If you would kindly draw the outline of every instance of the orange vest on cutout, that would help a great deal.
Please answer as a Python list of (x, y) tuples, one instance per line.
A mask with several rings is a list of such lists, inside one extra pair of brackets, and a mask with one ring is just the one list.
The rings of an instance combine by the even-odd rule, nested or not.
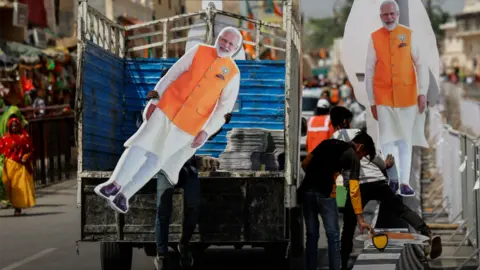
[(190, 68), (176, 79), (165, 91), (158, 102), (157, 107), (162, 110), (165, 114), (177, 127), (191, 135), (196, 136), (201, 130), (210, 117), (223, 90), (227, 85), (233, 76), (239, 72), (235, 62), (229, 57), (222, 58), (218, 56), (216, 48), (204, 45), (200, 45), (197, 50), (192, 61)]
[(381, 105), (393, 107), (409, 107), (417, 104), (417, 87), (416, 76), (414, 68), (414, 64), (411, 57), (411, 30), (404, 26), (398, 25), (392, 32), (383, 27), (373, 33), (372, 34), (373, 45), (375, 49), (377, 61), (375, 68), (375, 72), (373, 82), (373, 90), (376, 105)]
[(307, 145), (307, 152), (310, 153), (324, 140), (329, 139), (333, 135), (334, 131), (333, 127), (331, 123), (329, 115), (317, 115), (319, 116), (314, 116), (310, 118), (308, 122)]

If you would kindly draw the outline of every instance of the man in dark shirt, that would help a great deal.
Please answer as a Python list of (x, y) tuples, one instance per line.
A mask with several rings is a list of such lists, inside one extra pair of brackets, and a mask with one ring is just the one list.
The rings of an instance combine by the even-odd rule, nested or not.
[[(162, 270), (169, 269), (168, 247), (169, 229), (171, 215), (173, 204), (173, 195), (175, 188), (183, 188), (184, 192), (184, 218), (182, 226), (182, 233), (178, 249), (180, 256), (180, 265), (184, 268), (191, 268), (194, 263), (193, 257), (189, 245), (190, 241), (195, 229), (199, 215), (200, 199), (200, 182), (197, 169), (197, 159), (194, 154), (184, 165), (180, 171), (179, 176), (179, 181), (176, 186), (171, 185), (162, 170), (157, 175), (157, 211), (155, 231), (156, 237), (156, 250), (157, 254), (154, 260), (155, 270)], [(147, 99), (158, 98), (158, 93), (155, 91), (150, 91), (147, 95)], [(231, 119), (231, 113), (225, 114), (225, 124), (229, 123)], [(221, 132), (221, 128), (207, 140), (211, 140)], [(138, 121), (136, 125), (142, 125)]]
[(305, 159), (302, 163), (302, 167), (305, 173), (305, 177), (299, 190), (299, 194), (301, 201), (306, 227), (307, 235), (306, 246), (306, 270), (317, 270), (317, 254), (319, 234), (319, 222), (318, 215), (322, 217), (328, 241), (329, 268), (335, 270), (340, 270), (340, 232), (338, 220), (338, 211), (335, 196), (335, 179), (340, 173), (347, 176), (349, 180), (347, 184), (349, 186), (351, 202), (354, 207), (360, 229), (370, 229), (370, 225), (365, 222), (362, 213), (362, 206), (358, 180), (360, 172), (360, 161), (364, 156), (368, 156), (373, 159), (375, 155), (375, 146), (371, 137), (367, 134), (363, 132), (359, 132), (357, 136), (350, 142), (345, 142), (334, 139), (328, 139), (319, 144)]

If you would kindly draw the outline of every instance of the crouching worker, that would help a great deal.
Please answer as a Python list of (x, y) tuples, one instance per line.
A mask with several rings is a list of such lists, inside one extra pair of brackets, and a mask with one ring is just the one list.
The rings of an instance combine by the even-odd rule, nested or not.
[[(305, 159), (302, 163), (302, 168), (305, 173), (305, 177), (298, 191), (303, 210), (306, 227), (306, 270), (316, 270), (318, 265), (317, 258), (317, 254), (319, 235), (319, 214), (322, 218), (327, 237), (328, 245), (329, 269), (334, 270), (340, 269), (340, 232), (338, 218), (338, 211), (334, 192), (336, 188), (335, 180), (339, 173), (345, 174), (349, 174), (349, 179), (350, 185), (358, 187), (359, 172), (360, 168), (360, 160), (366, 155), (375, 155), (375, 150), (373, 141), (369, 135), (365, 133), (361, 133), (354, 138), (351, 142), (345, 142), (334, 139), (323, 140)], [(362, 230), (365, 228), (370, 229), (370, 225), (364, 222), (361, 210), (357, 217), (360, 226)], [(361, 206), (359, 194), (355, 193), (351, 196), (352, 204)], [(359, 189), (353, 188), (351, 189), (356, 191)]]
[[(344, 211), (344, 219), (341, 240), (342, 268), (347, 269), (349, 258), (353, 248), (353, 241), (355, 229), (357, 221), (356, 216), (361, 213), (364, 206), (371, 200), (376, 200), (386, 207), (393, 213), (407, 222), (414, 228), (422, 234), (430, 238), (431, 249), (430, 256), (433, 260), (440, 256), (442, 251), (441, 240), (439, 236), (434, 236), (421, 217), (405, 205), (400, 197), (396, 196), (393, 191), (389, 188), (386, 170), (394, 165), (394, 161), (392, 155), (388, 155), (384, 161), (379, 151), (374, 158), (366, 156), (360, 160), (361, 167), (359, 180), (361, 199), (359, 198), (360, 205), (353, 204), (353, 200), (348, 199), (353, 192), (348, 193)], [(335, 132), (332, 138), (348, 142), (360, 132), (362, 132), (358, 129), (351, 129), (350, 126), (353, 116), (352, 112), (344, 107), (334, 107), (330, 113), (331, 119)]]
[[(194, 156), (186, 162), (180, 171), (179, 176), (179, 181), (175, 186), (170, 183), (162, 170), (157, 175), (157, 212), (155, 232), (156, 234), (156, 247), (157, 255), (154, 260), (154, 264), (157, 270), (164, 270), (169, 269), (168, 246), (169, 228), (173, 202), (173, 196), (175, 188), (184, 188), (184, 215), (182, 232), (178, 247), (180, 255), (180, 265), (184, 268), (191, 268), (194, 262), (189, 243), (195, 230), (199, 215), (200, 197), (200, 183), (196, 166), (196, 158)], [(147, 94), (147, 98), (156, 98), (158, 94), (155, 90)], [(225, 116), (225, 124), (230, 123), (231, 115), (230, 113)], [(209, 139), (210, 140), (220, 133), (222, 128), (217, 133), (213, 134)], [(175, 159), (174, 155), (171, 159)]]

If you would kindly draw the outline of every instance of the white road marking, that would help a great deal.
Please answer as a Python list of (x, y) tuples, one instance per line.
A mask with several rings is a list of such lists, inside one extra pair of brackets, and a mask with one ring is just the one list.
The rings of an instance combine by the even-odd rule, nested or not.
[(9, 266), (6, 267), (1, 269), (0, 270), (12, 270), (17, 268), (30, 262), (40, 258), (41, 257), (47, 255), (47, 254), (52, 252), (58, 248), (48, 248), (50, 249), (46, 249), (35, 254), (22, 260), (9, 265)]

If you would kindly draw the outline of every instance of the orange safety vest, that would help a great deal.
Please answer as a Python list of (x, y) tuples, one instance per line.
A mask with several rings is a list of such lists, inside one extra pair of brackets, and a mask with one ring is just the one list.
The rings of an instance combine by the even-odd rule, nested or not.
[(334, 131), (333, 127), (331, 123), (329, 115), (317, 115), (319, 116), (314, 116), (310, 118), (308, 122), (307, 145), (307, 152), (310, 153), (324, 140), (329, 139), (333, 135)]
[(338, 88), (333, 88), (330, 93), (331, 94), (330, 96), (330, 100), (332, 104), (338, 104), (340, 101), (340, 90), (339, 92)]
[(375, 72), (373, 81), (374, 89), (375, 104), (393, 107), (408, 107), (417, 104), (417, 85), (415, 72), (411, 54), (411, 35), (412, 31), (408, 28), (399, 24), (392, 32), (383, 27), (373, 33), (372, 34), (373, 45), (375, 49), (377, 61), (375, 68)]
[(234, 61), (229, 57), (222, 58), (218, 56), (216, 48), (200, 44), (193, 58), (190, 68), (175, 80), (170, 85), (164, 92), (157, 105), (165, 114), (177, 127), (191, 135), (196, 136), (201, 130), (210, 117), (223, 90), (229, 82), (239, 71)]

